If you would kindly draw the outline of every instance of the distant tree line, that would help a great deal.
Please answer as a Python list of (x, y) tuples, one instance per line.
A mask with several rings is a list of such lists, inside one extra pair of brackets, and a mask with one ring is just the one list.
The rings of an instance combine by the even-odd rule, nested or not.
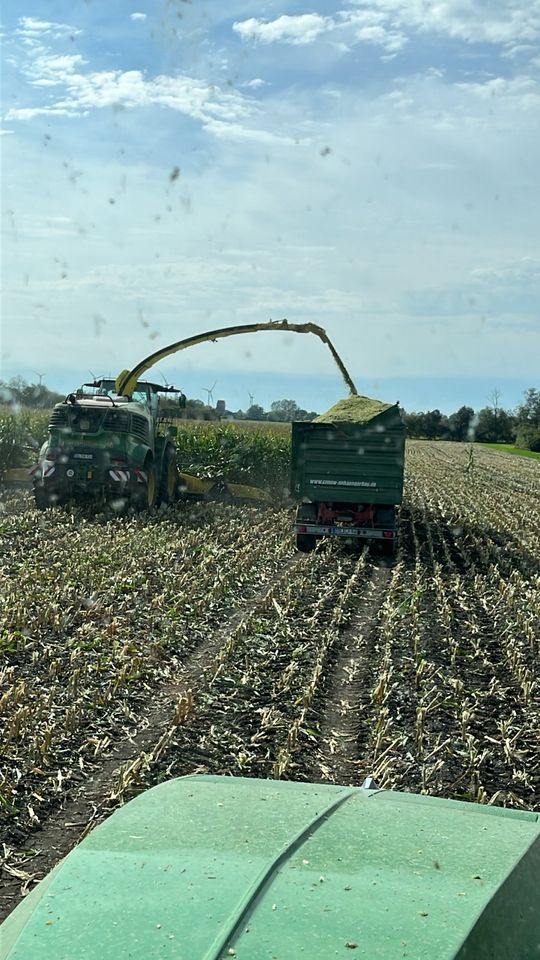
[(436, 409), (425, 412), (402, 412), (408, 436), (414, 438), (439, 439), (461, 441), (474, 441), (500, 443), (512, 443), (521, 448), (540, 452), (540, 391), (534, 388), (530, 388), (525, 392), (523, 402), (513, 411), (503, 409), (499, 404), (500, 394), (494, 390), (491, 404), (476, 412), (469, 406), (462, 406), (453, 414), (446, 416)]
[(235, 419), (240, 419), (260, 421), (281, 422), (289, 422), (303, 420), (311, 420), (318, 416), (317, 411), (308, 411), (302, 408), (294, 400), (285, 399), (272, 402), (269, 411), (265, 411), (263, 407), (253, 403), (245, 412), (240, 410), (235, 413)]
[[(295, 420), (311, 420), (318, 415), (316, 411), (307, 411), (300, 407), (295, 401), (285, 399), (272, 402), (269, 412), (265, 411), (263, 407), (257, 404), (252, 404), (245, 410), (239, 409), (235, 411), (211, 407), (200, 400), (187, 398), (181, 417), (210, 420), (217, 419), (227, 419), (257, 421), (284, 422), (291, 422)], [(161, 408), (165, 414), (179, 416), (174, 401), (161, 400)]]
[[(289, 422), (296, 420), (311, 420), (317, 416), (317, 412), (304, 410), (293, 400), (286, 399), (274, 401), (268, 411), (258, 404), (252, 404), (247, 410), (219, 411), (198, 399), (187, 398), (181, 415), (188, 418), (203, 419), (216, 419), (224, 417), (242, 420)], [(51, 390), (43, 383), (29, 383), (20, 376), (16, 376), (8, 381), (0, 380), (0, 403), (36, 409), (49, 409), (57, 403), (62, 401), (65, 395)], [(162, 398), (161, 408), (166, 415), (179, 416), (179, 410), (177, 401)]]
[[(491, 403), (477, 412), (470, 406), (462, 406), (454, 413), (445, 416), (438, 408), (424, 412), (412, 412), (402, 411), (408, 436), (412, 438), (440, 439), (444, 440), (513, 443), (518, 447), (540, 452), (540, 390), (531, 387), (525, 391), (522, 403), (514, 410), (506, 410), (500, 406), (500, 391), (494, 390), (490, 398)], [(273, 401), (268, 412), (259, 404), (251, 404), (246, 410), (218, 411), (197, 399), (187, 399), (182, 416), (197, 419), (228, 419), (257, 421), (290, 422), (297, 420), (313, 420), (318, 412), (302, 409), (295, 400), (286, 399)], [(49, 409), (56, 403), (64, 399), (64, 395), (49, 389), (44, 383), (29, 383), (21, 377), (15, 377), (8, 381), (0, 380), (0, 403), (30, 408)], [(164, 413), (174, 416), (179, 416), (178, 404), (166, 400), (161, 404)]]
[(35, 409), (49, 409), (57, 403), (64, 399), (64, 395), (49, 389), (44, 383), (29, 383), (21, 377), (12, 377), (9, 381), (0, 380), (0, 404), (8, 404), (14, 406), (20, 406)]

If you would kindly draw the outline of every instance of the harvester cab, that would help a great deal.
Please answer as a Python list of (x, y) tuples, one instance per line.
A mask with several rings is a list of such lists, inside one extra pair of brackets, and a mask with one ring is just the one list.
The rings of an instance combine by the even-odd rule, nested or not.
[(91, 500), (107, 502), (120, 513), (130, 505), (136, 509), (152, 507), (156, 503), (170, 503), (177, 497), (177, 471), (175, 447), (173, 442), (174, 428), (160, 413), (160, 394), (175, 395), (185, 402), (184, 394), (176, 388), (145, 381), (138, 382), (130, 397), (120, 394), (113, 379), (100, 378), (84, 384), (55, 407), (50, 418), (48, 436), (40, 451), (38, 461), (31, 471), (36, 505), (41, 508), (74, 500)]

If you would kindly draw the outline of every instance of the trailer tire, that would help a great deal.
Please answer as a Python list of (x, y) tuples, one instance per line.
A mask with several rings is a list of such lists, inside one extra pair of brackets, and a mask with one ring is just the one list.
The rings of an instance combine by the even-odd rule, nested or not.
[(394, 558), (397, 552), (398, 547), (397, 538), (395, 537), (392, 539), (383, 539), (381, 542), (381, 550), (384, 557), (390, 558)]
[(297, 534), (296, 539), (296, 546), (298, 551), (306, 553), (310, 552), (315, 549), (317, 541), (317, 537), (315, 535), (305, 534)]

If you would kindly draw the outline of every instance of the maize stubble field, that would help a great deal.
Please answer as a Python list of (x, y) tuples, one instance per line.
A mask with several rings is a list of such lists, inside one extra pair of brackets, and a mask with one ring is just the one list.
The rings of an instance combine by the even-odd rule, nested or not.
[[(360, 784), (369, 774), (383, 787), (526, 809), (540, 807), (540, 716), (538, 654), (540, 638), (540, 463), (458, 443), (409, 442), (399, 548), (396, 559), (323, 542), (313, 554), (296, 554), (291, 533), (292, 509), (184, 503), (155, 514), (113, 519), (73, 510), (36, 512), (27, 493), (6, 494), (0, 524), (0, 803), (3, 876), (1, 914), (9, 913), (20, 896), (100, 819), (135, 792), (166, 778), (194, 772)], [(241, 465), (233, 443), (226, 452), (242, 480), (255, 441), (242, 433)], [(286, 473), (287, 436), (277, 435), (272, 474), (275, 482), (281, 465)], [(215, 456), (225, 457), (222, 443), (206, 459), (210, 473)]]

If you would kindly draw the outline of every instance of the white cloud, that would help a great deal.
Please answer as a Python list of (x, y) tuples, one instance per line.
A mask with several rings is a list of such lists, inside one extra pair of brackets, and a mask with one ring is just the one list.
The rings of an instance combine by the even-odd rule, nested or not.
[(318, 36), (332, 27), (332, 19), (318, 14), (304, 14), (297, 16), (282, 15), (273, 21), (265, 21), (253, 18), (233, 24), (233, 30), (243, 39), (249, 39), (265, 43), (282, 41), (298, 45), (310, 43)]
[(350, 0), (359, 10), (338, 10), (334, 16), (324, 16), (318, 13), (308, 13), (295, 16), (283, 15), (272, 21), (254, 17), (233, 23), (233, 30), (244, 40), (251, 40), (263, 43), (284, 42), (297, 45), (309, 44), (319, 39), (332, 37), (344, 49), (356, 43), (375, 43), (384, 46), (388, 53), (398, 52), (410, 38), (411, 32), (424, 33), (430, 32), (465, 41), (506, 45), (508, 49), (507, 56), (512, 57), (530, 50), (531, 42), (540, 38), (540, 0), (517, 1), (513, 0), (446, 0), (440, 3), (429, 0)]
[(273, 145), (280, 144), (299, 145), (299, 139), (274, 133), (268, 130), (252, 128), (235, 123), (221, 121), (213, 119), (205, 120), (204, 129), (220, 138), (257, 142), (263, 144)]
[(533, 285), (540, 288), (540, 258), (527, 256), (509, 261), (495, 267), (477, 268), (471, 271), (471, 278), (475, 281), (489, 284), (494, 283), (503, 283)]
[(130, 19), (133, 21), (145, 21), (147, 18), (147, 13), (135, 12), (131, 14), (130, 15)]
[(75, 76), (76, 68), (82, 67), (86, 62), (80, 54), (64, 55), (53, 55), (49, 53), (43, 53), (34, 57), (25, 68), (24, 72), (32, 85), (40, 86), (65, 84), (68, 79)]
[(398, 29), (408, 28), (424, 32), (430, 31), (470, 42), (483, 42), (503, 44), (537, 39), (540, 35), (540, 0), (467, 0), (445, 0), (441, 3), (430, 0), (350, 0), (364, 12), (377, 12), (383, 14), (388, 22)]
[(511, 78), (495, 77), (484, 82), (468, 83), (459, 83), (454, 86), (481, 100), (505, 105), (523, 112), (533, 111), (537, 112), (540, 107), (540, 83), (531, 77), (521, 76)]
[(304, 45), (313, 43), (318, 39), (328, 39), (339, 52), (348, 52), (351, 46), (360, 43), (376, 44), (384, 47), (387, 53), (395, 53), (404, 47), (407, 40), (404, 34), (385, 26), (386, 14), (374, 10), (340, 11), (333, 17), (313, 13), (294, 16), (283, 15), (272, 21), (253, 18), (233, 23), (233, 29), (242, 39), (268, 44), (276, 42), (283, 42), (295, 45)]
[(537, 49), (536, 45), (530, 44), (509, 44), (502, 54), (503, 58), (511, 60), (523, 55), (528, 56)]
[[(213, 84), (185, 75), (175, 76), (161, 75), (149, 79), (139, 70), (83, 72), (86, 61), (78, 54), (61, 56), (40, 53), (31, 59), (25, 71), (30, 84), (36, 88), (63, 87), (63, 94), (59, 99), (37, 106), (11, 108), (6, 115), (7, 120), (29, 121), (39, 116), (76, 117), (86, 116), (91, 110), (107, 108), (135, 109), (154, 105), (176, 111), (200, 121), (205, 129), (216, 137), (270, 144), (298, 144), (299, 138), (285, 133), (277, 133), (258, 127), (261, 111), (258, 102), (236, 91), (225, 90)], [(260, 86), (265, 81), (259, 81), (254, 86)]]
[(21, 17), (18, 22), (18, 26), (15, 32), (16, 35), (23, 38), (31, 43), (44, 38), (51, 39), (60, 39), (69, 36), (76, 36), (80, 35), (82, 31), (68, 24), (42, 20), (34, 17)]
[(32, 87), (62, 87), (63, 91), (60, 97), (48, 103), (35, 106), (13, 108), (6, 113), (9, 120), (29, 120), (37, 116), (48, 115), (77, 117), (90, 110), (110, 107), (133, 108), (155, 105), (168, 108), (202, 121), (208, 130), (219, 136), (234, 136), (269, 142), (280, 138), (259, 130), (240, 126), (241, 121), (257, 118), (258, 104), (237, 91), (224, 90), (213, 84), (186, 75), (174, 76), (164, 75), (148, 78), (139, 70), (85, 71), (86, 62), (80, 54), (58, 55), (47, 52), (39, 52), (30, 57), (23, 71)]

